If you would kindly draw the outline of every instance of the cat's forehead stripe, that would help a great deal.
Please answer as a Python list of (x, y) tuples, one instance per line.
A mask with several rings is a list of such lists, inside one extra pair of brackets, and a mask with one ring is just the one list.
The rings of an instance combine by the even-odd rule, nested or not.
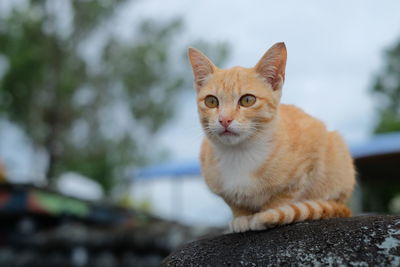
[(247, 79), (246, 74), (248, 74), (243, 72), (243, 68), (239, 67), (234, 67), (234, 68), (227, 70), (224, 71), (222, 76), (220, 79), (220, 81), (224, 90), (238, 90), (240, 94), (242, 89), (243, 88), (243, 84), (245, 84)]
[(227, 101), (235, 100), (239, 97), (244, 94), (246, 90), (246, 86), (248, 78), (239, 71), (234, 69), (224, 70), (217, 74), (211, 86), (211, 90), (216, 94), (218, 98), (224, 99)]

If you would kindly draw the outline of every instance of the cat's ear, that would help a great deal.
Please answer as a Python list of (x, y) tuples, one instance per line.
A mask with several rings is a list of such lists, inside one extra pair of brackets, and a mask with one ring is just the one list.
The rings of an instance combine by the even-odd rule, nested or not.
[(266, 52), (258, 63), (255, 67), (255, 69), (259, 75), (260, 75), (271, 85), (273, 90), (279, 90), (282, 88), (285, 78), (285, 71), (287, 56), (286, 45), (282, 42), (274, 44), (267, 52)]
[(209, 76), (213, 74), (216, 69), (215, 65), (201, 52), (198, 50), (193, 48), (189, 48), (188, 50), (188, 54), (189, 60), (192, 66), (193, 73), (194, 75), (195, 85), (198, 91), (202, 86), (203, 86), (205, 82), (209, 77)]

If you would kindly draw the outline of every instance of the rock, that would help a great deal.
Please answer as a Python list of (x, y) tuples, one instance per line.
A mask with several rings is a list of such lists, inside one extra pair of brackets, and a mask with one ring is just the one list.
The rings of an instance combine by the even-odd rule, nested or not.
[(163, 261), (161, 266), (290, 266), (297, 265), (310, 266), (331, 265), (370, 266), (400, 266), (400, 216), (381, 215), (383, 216), (363, 216), (304, 222), (279, 227), (265, 231), (230, 234), (202, 239), (185, 245), (171, 254)]

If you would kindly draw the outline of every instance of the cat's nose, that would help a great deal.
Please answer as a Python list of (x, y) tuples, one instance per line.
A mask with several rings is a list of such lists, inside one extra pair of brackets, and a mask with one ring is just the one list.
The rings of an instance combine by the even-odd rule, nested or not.
[(221, 117), (219, 119), (219, 123), (225, 128), (229, 128), (227, 127), (231, 124), (232, 120), (231, 118), (227, 117)]

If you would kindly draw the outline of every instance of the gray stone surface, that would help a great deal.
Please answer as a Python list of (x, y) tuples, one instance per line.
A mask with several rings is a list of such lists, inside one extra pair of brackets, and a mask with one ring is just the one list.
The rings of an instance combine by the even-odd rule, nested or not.
[(383, 216), (364, 216), (305, 222), (279, 227), (265, 231), (230, 234), (202, 239), (188, 244), (175, 251), (164, 260), (161, 266), (296, 266), (300, 265), (307, 266), (400, 266), (400, 216), (381, 215)]

